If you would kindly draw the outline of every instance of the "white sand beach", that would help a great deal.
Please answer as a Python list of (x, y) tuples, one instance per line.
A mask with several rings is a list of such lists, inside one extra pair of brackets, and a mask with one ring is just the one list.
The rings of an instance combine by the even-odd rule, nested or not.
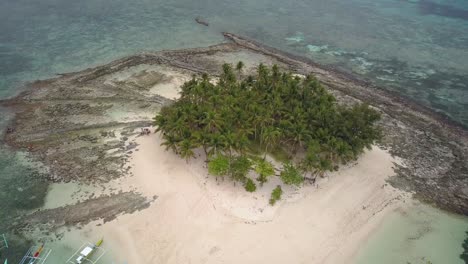
[(113, 257), (131, 263), (318, 263), (350, 263), (362, 245), (388, 212), (403, 205), (404, 194), (385, 184), (385, 179), (393, 174), (393, 159), (387, 152), (376, 147), (364, 154), (355, 165), (344, 168), (319, 181), (318, 186), (306, 185), (299, 189), (283, 187), (283, 200), (273, 207), (268, 204), (269, 195), (280, 179), (272, 179), (270, 183), (258, 188), (256, 193), (247, 193), (241, 185), (234, 186), (230, 180), (217, 182), (214, 177), (207, 174), (203, 157), (187, 162), (160, 146), (161, 139), (157, 133), (152, 135), (138, 138), (139, 150), (133, 153), (131, 164), (133, 176), (121, 180), (122, 187), (135, 189), (150, 197), (157, 195), (157, 199), (148, 209), (132, 214), (122, 216), (99, 227), (94, 227), (96, 232), (103, 233), (113, 250)]

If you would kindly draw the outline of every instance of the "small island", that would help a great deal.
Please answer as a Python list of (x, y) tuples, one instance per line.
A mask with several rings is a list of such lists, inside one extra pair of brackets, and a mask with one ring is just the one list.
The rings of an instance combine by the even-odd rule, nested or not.
[[(335, 97), (327, 91), (313, 75), (302, 78), (289, 72), (282, 72), (276, 64), (270, 67), (260, 64), (255, 75), (244, 76), (242, 71), (245, 63), (239, 61), (235, 68), (230, 64), (223, 64), (221, 74), (217, 80), (212, 80), (208, 74), (193, 78), (182, 85), (179, 99), (170, 105), (163, 107), (155, 119), (156, 130), (162, 132), (163, 145), (187, 160), (195, 156), (195, 149), (202, 148), (208, 163), (208, 172), (217, 177), (229, 176), (234, 182), (240, 182), (249, 193), (255, 191), (257, 185), (247, 175), (253, 169), (261, 186), (275, 173), (275, 166), (266, 159), (267, 154), (282, 162), (280, 176), (284, 184), (300, 186), (305, 178), (315, 182), (316, 176), (323, 176), (324, 172), (337, 170), (339, 165), (356, 159), (366, 148), (370, 149), (372, 144), (381, 137), (380, 129), (374, 125), (380, 118), (380, 114), (362, 102), (351, 106), (338, 104)], [(281, 197), (281, 186), (273, 190), (270, 205)]]
[[(350, 263), (385, 219), (394, 213), (409, 214), (424, 201), (452, 212), (468, 215), (468, 134), (466, 129), (451, 122), (439, 114), (349, 74), (275, 49), (241, 36), (224, 33), (229, 42), (202, 48), (141, 53), (116, 60), (103, 65), (31, 83), (16, 97), (0, 101), (0, 105), (14, 112), (2, 139), (13, 149), (23, 151), (29, 159), (44, 167), (33, 176), (37, 181), (25, 183), (18, 189), (11, 188), (11, 193), (26, 203), (23, 211), (11, 211), (6, 221), (0, 222), (0, 229), (26, 237), (40, 237), (48, 246), (83, 240), (93, 241), (105, 236), (114, 261), (140, 263)], [(9, 243), (22, 254), (31, 246), (28, 241), (9, 235)], [(431, 231), (433, 224), (427, 224), (421, 233), (409, 234), (404, 246)], [(41, 197), (35, 195), (38, 188), (47, 188)], [(10, 255), (11, 259), (21, 259), (22, 255)], [(59, 258), (51, 263), (64, 263)]]

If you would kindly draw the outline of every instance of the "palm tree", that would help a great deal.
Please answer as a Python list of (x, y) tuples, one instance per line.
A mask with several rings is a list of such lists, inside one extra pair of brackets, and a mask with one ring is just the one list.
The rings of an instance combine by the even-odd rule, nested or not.
[(256, 127), (259, 128), (260, 143), (263, 144), (263, 143), (265, 136), (264, 130), (272, 125), (274, 121), (274, 119), (269, 116), (265, 114), (266, 110), (265, 111), (262, 115), (262, 112), (261, 114), (257, 116), (256, 115), (257, 119), (253, 121), (256, 123)]
[[(290, 146), (294, 154), (298, 147), (306, 149), (306, 154), (301, 164), (302, 169), (313, 174), (322, 176), (325, 171), (334, 169), (339, 162), (346, 162), (357, 157), (365, 148), (370, 146), (381, 134), (373, 125), (380, 117), (378, 113), (364, 104), (351, 107), (338, 106), (333, 96), (311, 75), (303, 79), (288, 73), (281, 73), (278, 66), (268, 67), (262, 64), (258, 66), (257, 73), (242, 80), (240, 76), (244, 67), (243, 62), (238, 62), (234, 70), (231, 64), (223, 64), (219, 83), (211, 83), (207, 74), (189, 81), (182, 86), (181, 98), (169, 106), (164, 107), (154, 121), (158, 131), (162, 131), (163, 145), (179, 154), (187, 160), (194, 156), (194, 148), (201, 146), (207, 156), (229, 152), (230, 160), (234, 154), (233, 150), (242, 155), (245, 150), (260, 143), (260, 149), (264, 151), (263, 162), (271, 148)], [(251, 148), (254, 153), (258, 151)]]
[(316, 140), (310, 140), (307, 146), (307, 150), (306, 154), (304, 158), (301, 162), (301, 166), (305, 173), (309, 172), (314, 175), (316, 171), (320, 161), (320, 156), (321, 148), (320, 143)]
[(275, 127), (270, 126), (270, 127), (265, 128), (262, 135), (262, 142), (263, 142), (265, 146), (264, 154), (264, 158), (265, 160), (268, 150), (268, 148), (277, 143), (281, 135), (281, 133), (279, 129)]
[(210, 142), (210, 138), (208, 133), (204, 130), (200, 131), (197, 131), (193, 133), (193, 137), (196, 142), (195, 144), (201, 146), (202, 146), (204, 153), (205, 153), (206, 161), (208, 160), (209, 152), (208, 154), (208, 149)]
[(189, 159), (195, 156), (195, 154), (193, 151), (193, 149), (197, 147), (196, 146), (190, 139), (184, 139), (180, 144), (180, 153), (179, 153), (182, 158), (185, 158), (187, 163)]
[(171, 108), (167, 107), (163, 107), (160, 112), (157, 116), (153, 118), (156, 128), (155, 132), (164, 131), (166, 131), (171, 124), (172, 124), (170, 118), (172, 114)]
[(233, 74), (232, 66), (229, 64), (226, 63), (222, 65), (222, 68), (223, 72), (220, 78), (220, 82), (221, 84), (229, 86), (235, 83), (236, 82), (236, 78), (234, 72)]
[(304, 122), (299, 122), (295, 124), (287, 131), (291, 131), (290, 132), (291, 139), (293, 143), (292, 148), (293, 146), (293, 152), (296, 153), (297, 149), (297, 147), (302, 147), (303, 143), (309, 141), (311, 138), (311, 136)]
[(205, 112), (205, 117), (202, 122), (206, 126), (208, 132), (213, 133), (220, 130), (223, 121), (220, 117), (215, 111), (210, 110), (207, 112)]
[(176, 153), (177, 155), (178, 151), (178, 144), (180, 141), (175, 135), (171, 134), (163, 133), (163, 141), (161, 144), (161, 145), (166, 147), (166, 151), (168, 151), (170, 149)]
[(229, 157), (231, 160), (232, 156), (232, 149), (235, 148), (236, 142), (236, 136), (234, 132), (230, 131), (226, 133), (224, 138), (225, 140), (225, 144), (227, 149), (229, 153)]
[(244, 67), (244, 63), (241, 61), (239, 61), (236, 66), (236, 69), (238, 73), (239, 78), (240, 77), (242, 73), (242, 71)]
[(212, 133), (214, 134), (210, 134), (210, 146), (211, 148), (209, 152), (208, 151), (209, 155), (212, 155), (217, 154), (226, 147), (226, 144), (225, 139), (223, 135), (219, 133)]
[(250, 143), (248, 136), (252, 133), (251, 130), (252, 129), (246, 129), (240, 128), (235, 135), (235, 140), (234, 149), (240, 153), (240, 154), (244, 154)]

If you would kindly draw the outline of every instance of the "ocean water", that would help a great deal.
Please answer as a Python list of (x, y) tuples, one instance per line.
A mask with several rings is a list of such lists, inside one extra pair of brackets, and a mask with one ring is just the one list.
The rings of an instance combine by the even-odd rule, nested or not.
[[(467, 220), (466, 218), (444, 213), (430, 206), (418, 204), (405, 209), (393, 212), (385, 219), (377, 231), (361, 249), (356, 258), (356, 264), (390, 264), (399, 263), (426, 264), (427, 261), (434, 263), (464, 264), (465, 262), (459, 257), (464, 251), (462, 244), (466, 238)], [(459, 243), (450, 243), (450, 241), (456, 241)]]
[[(0, 0), (0, 98), (7, 98), (19, 93), (27, 81), (51, 77), (58, 73), (74, 71), (104, 63), (136, 52), (205, 46), (222, 42), (221, 31), (227, 31), (251, 37), (272, 46), (357, 74), (389, 89), (398, 92), (440, 112), (463, 124), (468, 126), (468, 5), (468, 1), (462, 0), (244, 0), (235, 1), (219, 0), (135, 0), (131, 1), (115, 0)], [(16, 218), (43, 205), (49, 185), (41, 181), (39, 165), (31, 162), (26, 154), (16, 152), (4, 146), (0, 146), (0, 233), (14, 223)], [(442, 244), (453, 248), (460, 247), (459, 235), (455, 238), (442, 235), (450, 230), (450, 225), (441, 225), (434, 235)], [(29, 242), (27, 238), (18, 237), (9, 233), (17, 247), (9, 254), (19, 254)], [(430, 256), (435, 248), (423, 247), (413, 252), (411, 248), (401, 253), (411, 257), (426, 252)], [(455, 216), (436, 217), (444, 213), (437, 212), (423, 216), (444, 223), (450, 223)], [(403, 230), (420, 225), (402, 221), (411, 217), (402, 215), (396, 229)], [(4, 129), (11, 115), (0, 108), (0, 128)], [(441, 247), (437, 252), (448, 259), (456, 259), (455, 252)], [(203, 16), (210, 24), (208, 28), (193, 22), (196, 16)], [(468, 231), (468, 220), (462, 219), (465, 224)], [(385, 244), (376, 243), (385, 249)]]

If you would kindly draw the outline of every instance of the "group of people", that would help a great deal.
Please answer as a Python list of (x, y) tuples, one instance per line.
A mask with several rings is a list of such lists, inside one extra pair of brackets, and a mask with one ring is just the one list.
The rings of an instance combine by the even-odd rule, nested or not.
[(140, 134), (141, 135), (149, 135), (151, 132), (149, 128), (142, 128)]

